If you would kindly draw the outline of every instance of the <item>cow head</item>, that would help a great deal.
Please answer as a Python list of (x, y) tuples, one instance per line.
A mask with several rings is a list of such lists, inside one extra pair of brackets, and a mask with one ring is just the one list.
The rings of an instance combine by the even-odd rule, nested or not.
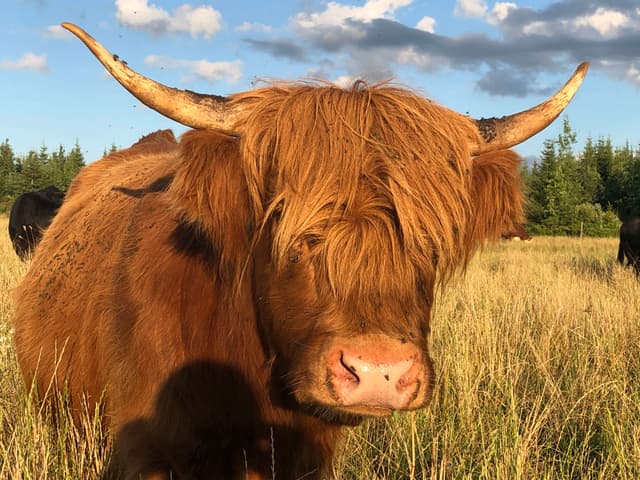
[(426, 345), (435, 288), (462, 266), (485, 240), (497, 238), (522, 218), (518, 156), (507, 149), (538, 132), (556, 118), (575, 93), (588, 67), (584, 64), (555, 96), (534, 108), (509, 117), (475, 120), (437, 105), (408, 90), (384, 84), (370, 86), (358, 81), (349, 90), (326, 84), (279, 84), (223, 98), (173, 89), (144, 78), (117, 60), (79, 27), (64, 25), (84, 41), (116, 79), (144, 103), (182, 124), (197, 128), (181, 139), (181, 164), (172, 188), (189, 220), (202, 226), (220, 254), (220, 270), (252, 275), (254, 298), (264, 345), (277, 377), (298, 403), (325, 417), (352, 418), (420, 408), (428, 402), (434, 377)]

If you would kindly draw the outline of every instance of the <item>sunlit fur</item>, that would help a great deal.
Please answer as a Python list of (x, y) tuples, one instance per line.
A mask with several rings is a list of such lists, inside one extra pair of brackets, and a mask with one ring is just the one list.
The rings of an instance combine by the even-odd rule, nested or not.
[(487, 239), (496, 238), (522, 217), (518, 156), (506, 150), (471, 159), (467, 141), (478, 141), (472, 121), (407, 90), (387, 84), (369, 86), (359, 82), (346, 91), (327, 84), (278, 84), (232, 97), (245, 113), (236, 137), (221, 132), (189, 131), (177, 142), (170, 132), (153, 133), (128, 149), (87, 166), (73, 182), (65, 202), (44, 237), (16, 297), (15, 345), (26, 382), (34, 380), (40, 394), (67, 385), (73, 400), (86, 395), (91, 403), (104, 395), (106, 421), (114, 431), (117, 457), (132, 479), (141, 473), (173, 471), (179, 478), (270, 478), (274, 467), (278, 478), (325, 478), (341, 426), (358, 420), (341, 409), (327, 385), (323, 357), (332, 342), (370, 333), (417, 345), (426, 373), (413, 409), (426, 404), (433, 379), (426, 345), (434, 286), (446, 279)]
[[(471, 255), (485, 240), (497, 238), (504, 227), (522, 216), (517, 154), (510, 151), (501, 151), (471, 159), (467, 144), (469, 140), (478, 141), (478, 133), (471, 119), (436, 104), (408, 90), (385, 83), (368, 87), (358, 81), (351, 89), (345, 90), (322, 84), (282, 84), (237, 95), (232, 100), (250, 112), (242, 123), (240, 163), (246, 180), (255, 225), (260, 225), (276, 210), (279, 218), (273, 241), (273, 258), (281, 265), (292, 245), (301, 238), (311, 238), (322, 245), (326, 277), (334, 293), (340, 298), (346, 298), (357, 285), (368, 290), (389, 291), (400, 277), (411, 283), (419, 272), (431, 279), (438, 273), (445, 280), (456, 267), (465, 265)], [(362, 285), (363, 281), (381, 283), (377, 285)], [(391, 279), (387, 273), (392, 271), (398, 272)]]

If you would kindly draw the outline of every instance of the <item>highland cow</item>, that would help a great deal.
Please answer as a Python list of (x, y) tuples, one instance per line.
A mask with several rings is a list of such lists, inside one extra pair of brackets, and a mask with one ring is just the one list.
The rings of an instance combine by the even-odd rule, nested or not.
[(386, 83), (371, 85), (359, 80), (346, 90), (327, 83), (277, 83), (226, 98), (170, 88), (137, 74), (77, 26), (64, 24), (91, 49), (115, 78), (149, 107), (192, 128), (177, 141), (169, 130), (150, 134), (131, 147), (87, 166), (73, 182), (64, 205), (47, 232), (16, 295), (15, 346), (24, 377), (44, 393), (49, 385), (67, 389), (74, 408), (103, 399), (104, 417), (114, 435), (115, 461), (129, 478), (314, 479), (328, 478), (333, 451), (343, 429), (367, 418), (425, 407), (435, 379), (427, 345), (436, 288), (465, 266), (476, 249), (523, 220), (518, 155), (507, 149), (543, 129), (560, 113), (574, 95), (587, 69), (583, 64), (555, 97), (532, 109), (512, 116), (478, 120), (451, 111), (409, 90)]

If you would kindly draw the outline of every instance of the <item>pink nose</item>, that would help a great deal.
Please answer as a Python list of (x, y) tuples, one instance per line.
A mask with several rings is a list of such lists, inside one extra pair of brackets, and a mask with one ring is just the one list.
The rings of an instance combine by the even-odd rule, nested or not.
[(355, 406), (393, 410), (404, 410), (418, 407), (422, 402), (415, 402), (420, 392), (420, 387), (425, 384), (425, 369), (421, 361), (422, 356), (418, 348), (413, 344), (405, 343), (379, 335), (366, 335), (334, 346), (328, 356), (328, 379), (337, 403), (344, 406)]

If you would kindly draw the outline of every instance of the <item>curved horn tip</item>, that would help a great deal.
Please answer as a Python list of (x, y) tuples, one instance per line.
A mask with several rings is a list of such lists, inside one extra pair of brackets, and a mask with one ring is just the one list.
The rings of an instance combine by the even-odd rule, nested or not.
[(74, 24), (69, 22), (62, 22), (61, 25), (62, 27), (71, 32), (74, 33), (79, 30), (83, 30), (81, 28)]
[(588, 70), (590, 65), (588, 61), (583, 61), (583, 62), (579, 64), (571, 78), (577, 78), (579, 77), (581, 81), (584, 79)]
[(499, 118), (493, 117), (486, 119), (474, 120), (482, 139), (481, 143), (472, 145), (472, 154), (477, 155), (495, 150), (509, 148), (521, 143), (547, 127), (565, 109), (581, 85), (589, 67), (589, 62), (581, 62), (567, 82), (550, 98), (534, 107), (519, 113)]
[(61, 22), (61, 26), (68, 31), (84, 42), (88, 39), (94, 40), (84, 29), (75, 24), (68, 22)]
[(576, 72), (580, 72), (582, 75), (586, 74), (587, 71), (590, 65), (588, 61), (584, 61), (577, 67)]
[(80, 27), (72, 23), (64, 22), (60, 25), (72, 33), (84, 43), (99, 61), (120, 84), (144, 104), (150, 108), (183, 125), (198, 129), (206, 129), (228, 131), (235, 131), (236, 109), (227, 105), (228, 98), (215, 95), (204, 95), (186, 90), (181, 90), (163, 85), (144, 76), (130, 69), (125, 62), (118, 59), (117, 55), (113, 55), (95, 39)]

